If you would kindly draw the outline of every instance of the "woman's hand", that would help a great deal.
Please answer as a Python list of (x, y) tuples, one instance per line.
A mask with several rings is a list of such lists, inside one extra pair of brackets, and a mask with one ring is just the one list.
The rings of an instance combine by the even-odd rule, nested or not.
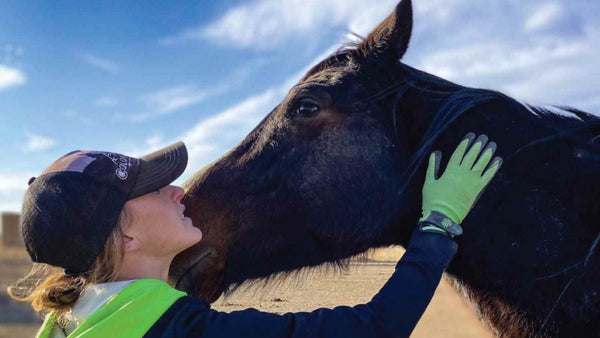
[(502, 159), (498, 156), (491, 160), (497, 145), (493, 142), (488, 142), (487, 135), (481, 135), (473, 142), (476, 134), (468, 133), (453, 153), (443, 174), (438, 178), (438, 171), (441, 158), (441, 153), (437, 151), (431, 154), (423, 190), (423, 200), (421, 221), (425, 221), (437, 212), (442, 214), (457, 224), (461, 224), (486, 186), (498, 171), (502, 163)]

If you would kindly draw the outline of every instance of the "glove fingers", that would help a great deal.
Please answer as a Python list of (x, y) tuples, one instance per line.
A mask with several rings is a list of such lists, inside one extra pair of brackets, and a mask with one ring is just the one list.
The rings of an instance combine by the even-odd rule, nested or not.
[(462, 161), (461, 166), (470, 170), (473, 166), (482, 149), (488, 141), (488, 137), (485, 135), (480, 135), (475, 141), (473, 145), (469, 150)]
[(469, 132), (464, 138), (458, 146), (452, 155), (448, 163), (448, 166), (459, 166), (464, 156), (465, 152), (468, 147), (472, 142), (472, 141), (475, 137), (475, 133)]
[(503, 162), (502, 158), (500, 157), (495, 157), (492, 161), (489, 167), (483, 174), (483, 182), (486, 186), (489, 182), (494, 176), (500, 168)]
[(481, 176), (485, 168), (487, 167), (495, 152), (497, 147), (497, 145), (493, 141), (488, 143), (484, 149), (482, 150), (482, 154), (473, 167), (473, 171), (480, 173), (480, 177)]
[(429, 180), (437, 180), (438, 176), (439, 166), (441, 159), (441, 153), (440, 151), (436, 151), (432, 153), (431, 154), (429, 159), (428, 170), (427, 168), (426, 179)]

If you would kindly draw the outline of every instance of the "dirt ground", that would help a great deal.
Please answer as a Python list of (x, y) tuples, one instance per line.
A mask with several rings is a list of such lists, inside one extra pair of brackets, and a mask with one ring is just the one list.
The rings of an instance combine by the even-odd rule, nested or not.
[[(355, 305), (369, 301), (381, 287), (393, 272), (395, 261), (402, 253), (401, 248), (391, 250), (379, 250), (369, 255), (370, 261), (351, 263), (348, 271), (334, 271), (314, 270), (304, 271), (291, 278), (277, 282), (272, 282), (263, 287), (259, 284), (244, 286), (226, 298), (222, 297), (212, 305), (214, 309), (228, 312), (253, 307), (263, 311), (278, 313), (308, 311), (323, 307), (330, 308), (340, 305)], [(493, 336), (477, 318), (473, 310), (444, 279), (438, 288), (430, 305), (413, 333), (412, 337), (489, 337)], [(33, 337), (42, 321), (30, 310), (29, 305), (16, 303), (6, 295), (6, 287), (27, 272), (30, 266), (29, 258), (23, 250), (9, 250), (0, 248), (0, 337)]]

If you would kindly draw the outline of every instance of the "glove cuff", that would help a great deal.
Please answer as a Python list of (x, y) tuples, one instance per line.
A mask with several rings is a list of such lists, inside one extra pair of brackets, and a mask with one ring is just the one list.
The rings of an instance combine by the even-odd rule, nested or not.
[(424, 232), (431, 232), (440, 233), (448, 235), (452, 238), (455, 236), (461, 235), (463, 231), (461, 226), (453, 221), (442, 213), (435, 211), (430, 211), (427, 216), (419, 221), (418, 226), (419, 231)]

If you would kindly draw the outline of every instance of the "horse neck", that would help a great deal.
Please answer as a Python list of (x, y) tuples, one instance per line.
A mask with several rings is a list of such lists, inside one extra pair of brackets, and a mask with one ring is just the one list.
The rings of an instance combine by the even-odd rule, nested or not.
[[(507, 98), (499, 92), (463, 87), (401, 64), (397, 76), (399, 85), (397, 91), (393, 94), (391, 102), (392, 120), (397, 143), (406, 160), (404, 177), (406, 188), (415, 178), (420, 176), (418, 169), (426, 162), (430, 153), (435, 150), (445, 150), (440, 147), (446, 144), (457, 144), (466, 133), (462, 128), (456, 128), (456, 121), (462, 117), (464, 113), (486, 103), (499, 99)], [(478, 132), (478, 130), (467, 130)]]
[[(522, 105), (500, 93), (493, 91), (463, 87), (409, 67), (402, 64), (396, 75), (397, 80), (405, 84), (387, 101), (391, 104), (392, 118), (395, 126), (394, 130), (398, 147), (403, 154), (404, 165), (399, 192), (405, 205), (400, 212), (397, 222), (403, 223), (416, 217), (420, 209), (420, 194), (429, 155), (433, 151), (440, 150), (446, 160), (467, 132), (492, 135), (494, 126), (486, 121), (489, 112), (504, 112), (508, 110), (525, 109)], [(508, 149), (517, 149), (520, 143), (515, 142)], [(405, 244), (408, 238), (401, 236), (400, 243)], [(538, 133), (533, 133), (527, 137), (537, 137)]]
[[(421, 212), (421, 201), (420, 197), (428, 155), (434, 150), (441, 150), (435, 142), (438, 136), (436, 125), (444, 126), (444, 119), (440, 119), (439, 113), (446, 109), (447, 101), (455, 92), (463, 87), (452, 84), (452, 88), (446, 88), (442, 91), (437, 91), (433, 89), (422, 88), (423, 84), (419, 81), (413, 80), (403, 67), (399, 67), (387, 83), (379, 83), (379, 88), (395, 88), (394, 92), (388, 92), (382, 107), (388, 119), (392, 135), (400, 163), (400, 176), (398, 190), (399, 206), (398, 215), (394, 221), (393, 229), (403, 229), (396, 235), (392, 236), (397, 244), (406, 245), (414, 228), (410, 224), (414, 225)], [(443, 137), (456, 143), (465, 135), (455, 131), (445, 131)]]
[[(500, 93), (457, 86), (455, 90), (446, 94), (432, 91), (433, 86), (428, 88), (420, 82), (406, 92), (396, 109), (402, 112), (400, 123), (406, 125), (407, 137), (417, 141), (412, 154), (424, 151), (441, 150), (446, 160), (466, 132), (485, 133), (498, 143), (498, 154), (504, 158), (503, 168), (467, 220), (459, 254), (446, 271), (457, 280), (456, 284), (477, 304), (481, 313), (498, 331), (499, 335), (511, 336), (514, 331), (523, 336), (536, 334), (536, 330), (542, 331), (542, 322), (555, 320), (561, 333), (574, 327), (583, 330), (596, 324), (564, 315), (572, 308), (584, 306), (584, 312), (592, 318), (598, 313), (589, 305), (588, 294), (579, 295), (569, 294), (562, 299), (567, 281), (575, 276), (582, 285), (597, 285), (597, 270), (590, 268), (580, 275), (577, 270), (565, 270), (564, 266), (583, 266), (599, 239), (596, 220), (600, 212), (595, 201), (600, 192), (600, 185), (595, 181), (600, 165), (596, 151), (590, 148), (589, 139), (594, 135), (589, 131), (598, 121), (586, 122), (534, 114), (527, 107)], [(440, 127), (435, 135), (428, 132), (438, 116), (460, 106), (450, 117), (455, 119)], [(426, 164), (426, 158), (418, 164), (420, 179), (414, 179), (413, 185), (421, 183)], [(499, 234), (492, 229), (504, 229), (506, 234)], [(546, 292), (533, 292), (541, 287)]]

